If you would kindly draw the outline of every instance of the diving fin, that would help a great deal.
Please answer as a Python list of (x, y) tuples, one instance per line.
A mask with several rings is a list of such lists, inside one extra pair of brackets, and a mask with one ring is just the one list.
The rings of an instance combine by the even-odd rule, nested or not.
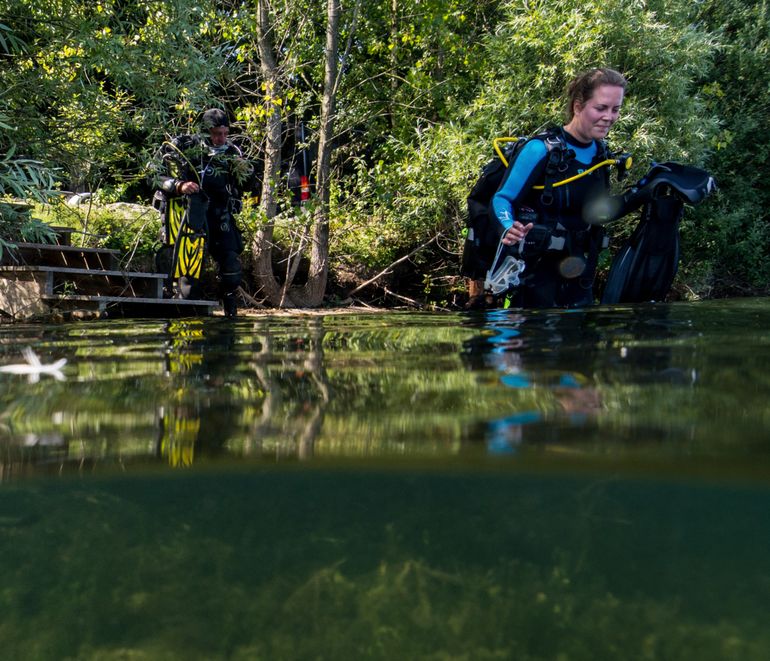
[(717, 189), (715, 179), (706, 171), (695, 167), (672, 162), (653, 163), (649, 171), (634, 185), (626, 189), (622, 195), (610, 195), (593, 200), (585, 206), (583, 220), (590, 225), (605, 225), (615, 221), (628, 214), (638, 210), (662, 194), (661, 189), (665, 189), (681, 198), (685, 203), (696, 205)]
[(680, 252), (679, 233), (679, 224), (683, 214), (685, 203), (697, 204), (716, 189), (715, 181), (705, 170), (675, 163), (668, 162), (653, 165), (649, 172), (637, 184), (627, 198), (626, 211), (631, 210), (636, 205), (642, 206), (641, 219), (631, 236), (613, 258), (607, 282), (601, 300), (602, 304), (662, 301), (666, 298), (678, 270)]
[(635, 186), (641, 191), (648, 191), (650, 197), (655, 197), (659, 188), (666, 186), (675, 194), (681, 197), (684, 202), (695, 206), (717, 189), (715, 179), (706, 171), (695, 167), (672, 162), (654, 163), (648, 172)]
[(641, 220), (632, 235), (613, 259), (608, 278), (602, 297), (602, 304), (656, 301), (664, 300), (677, 273), (679, 260), (679, 222), (683, 214), (684, 205), (678, 197), (667, 195), (653, 200), (645, 205)]
[(170, 239), (174, 246), (172, 265), (172, 278), (188, 277), (196, 279), (200, 277), (204, 256), (204, 249), (206, 230), (206, 214), (208, 206), (208, 197), (205, 193), (201, 192), (180, 198), (174, 198), (170, 199), (171, 207), (169, 217)]

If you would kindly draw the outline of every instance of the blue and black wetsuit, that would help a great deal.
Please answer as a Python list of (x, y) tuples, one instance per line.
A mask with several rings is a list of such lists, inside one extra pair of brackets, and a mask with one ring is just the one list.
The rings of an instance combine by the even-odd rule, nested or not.
[[(592, 201), (607, 195), (609, 184), (606, 168), (600, 168), (567, 184), (552, 186), (580, 174), (607, 158), (606, 146), (601, 142), (582, 143), (562, 129), (556, 129), (527, 141), (510, 166), (491, 204), (491, 214), (499, 223), (503, 234), (517, 220), (524, 224), (534, 222), (535, 226), (528, 236), (522, 253), (526, 262), (525, 275), (514, 302), (517, 306), (534, 308), (589, 305), (593, 303), (593, 283), (596, 259), (601, 243), (600, 230), (591, 228), (584, 220), (584, 210)], [(586, 267), (582, 274), (569, 278), (559, 271), (565, 257), (577, 257), (585, 260)], [(519, 245), (511, 247), (513, 254), (519, 254)], [(545, 187), (539, 191), (534, 186)]]

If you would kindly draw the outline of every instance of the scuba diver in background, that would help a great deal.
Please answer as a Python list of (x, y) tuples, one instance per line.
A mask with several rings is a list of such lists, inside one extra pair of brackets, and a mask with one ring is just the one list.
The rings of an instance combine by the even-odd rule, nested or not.
[(164, 244), (157, 257), (158, 269), (169, 274), (170, 281), (177, 280), (177, 287), (173, 295), (186, 299), (201, 298), (200, 281), (205, 247), (217, 265), (220, 297), (226, 317), (235, 317), (237, 313), (236, 292), (241, 283), (242, 271), (239, 256), (245, 245), (234, 218), (241, 209), (241, 198), (244, 192), (255, 190), (255, 169), (244, 157), (240, 149), (229, 140), (229, 120), (222, 110), (214, 108), (204, 111), (202, 118), (203, 135), (182, 135), (164, 143), (154, 165), (155, 173), (153, 185), (156, 190), (154, 203), (163, 216), (162, 237)]
[(604, 139), (618, 118), (626, 88), (626, 79), (614, 69), (598, 68), (583, 73), (573, 80), (568, 87), (567, 124), (550, 130), (527, 141), (508, 168), (501, 184), (491, 203), (492, 214), (502, 227), (501, 243), (505, 246), (515, 246), (514, 253), (524, 260), (525, 266), (514, 304), (526, 308), (569, 307), (590, 305), (594, 302), (593, 284), (599, 253), (603, 246), (604, 234), (602, 227), (586, 223), (586, 215), (592, 205), (608, 197), (609, 185), (608, 168), (601, 168), (588, 172), (593, 167), (607, 160), (609, 154)]

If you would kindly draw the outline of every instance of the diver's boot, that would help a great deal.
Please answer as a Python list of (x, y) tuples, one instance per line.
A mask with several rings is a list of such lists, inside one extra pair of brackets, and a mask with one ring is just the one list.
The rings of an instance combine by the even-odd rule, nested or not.
[(191, 276), (180, 276), (178, 280), (178, 288), (177, 295), (173, 297), (188, 300), (198, 300), (202, 298), (202, 288), (199, 280)]
[(237, 315), (237, 302), (235, 292), (224, 294), (223, 299), (223, 306), (224, 316), (227, 318), (235, 318)]
[(466, 285), (468, 296), (468, 300), (464, 308), (470, 310), (487, 308), (487, 303), (484, 288), (484, 279), (469, 279), (466, 280)]

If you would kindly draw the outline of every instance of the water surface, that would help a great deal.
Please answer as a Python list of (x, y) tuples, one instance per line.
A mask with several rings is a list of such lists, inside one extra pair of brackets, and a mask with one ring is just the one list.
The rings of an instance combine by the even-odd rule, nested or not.
[(0, 373), (0, 549), (7, 569), (0, 583), (0, 642), (11, 658), (134, 659), (391, 659), (767, 659), (770, 654), (770, 461), (770, 300), (748, 299), (705, 303), (602, 308), (581, 311), (269, 316), (236, 320), (116, 320), (85, 324), (0, 326), (0, 365), (20, 364), (22, 348), (32, 345), (44, 364), (65, 357), (64, 381)]

